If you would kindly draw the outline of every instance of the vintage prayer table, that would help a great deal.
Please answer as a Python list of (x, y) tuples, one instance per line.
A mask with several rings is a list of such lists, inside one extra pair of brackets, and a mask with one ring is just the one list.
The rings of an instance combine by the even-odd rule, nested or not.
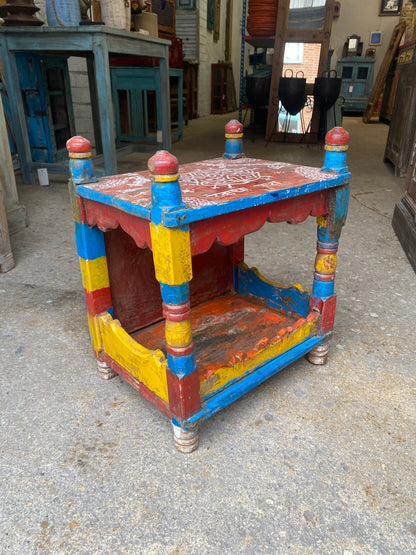
[[(101, 375), (105, 380), (118, 373), (172, 420), (176, 447), (185, 453), (194, 450), (198, 443), (198, 423), (212, 415), (303, 355), (316, 364), (325, 364), (328, 350), (327, 341), (333, 329), (335, 309), (334, 279), (339, 236), (347, 215), (350, 175), (346, 166), (348, 132), (336, 127), (327, 134), (325, 160), (323, 170), (280, 162), (246, 158), (242, 153), (242, 125), (233, 119), (226, 127), (226, 152), (222, 158), (178, 166), (178, 161), (166, 151), (159, 151), (148, 162), (151, 170), (95, 179), (91, 165), (89, 141), (79, 136), (68, 141), (72, 179), (70, 185), (75, 217), (76, 236), (91, 338)], [(261, 228), (266, 221), (299, 223), (309, 216), (316, 216), (318, 240), (312, 291), (304, 290), (298, 285), (286, 288), (271, 282), (244, 264), (244, 236)]]

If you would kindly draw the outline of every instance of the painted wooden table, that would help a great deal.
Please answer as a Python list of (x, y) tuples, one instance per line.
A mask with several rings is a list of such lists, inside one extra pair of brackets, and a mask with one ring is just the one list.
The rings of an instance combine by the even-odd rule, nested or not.
[(110, 74), (109, 53), (127, 56), (153, 57), (159, 59), (161, 108), (161, 127), (163, 148), (171, 149), (168, 59), (168, 47), (171, 41), (147, 37), (131, 32), (100, 26), (81, 26), (77, 27), (0, 27), (0, 56), (7, 79), (6, 84), (14, 131), (24, 183), (34, 182), (34, 170), (40, 166), (48, 168), (50, 172), (67, 173), (67, 165), (38, 163), (34, 162), (32, 158), (23, 102), (15, 56), (17, 52), (53, 53), (71, 56), (86, 57), (91, 100), (91, 104), (97, 153), (103, 152), (104, 175), (114, 175), (117, 171), (117, 159), (115, 125)]
[[(101, 376), (106, 379), (118, 373), (172, 420), (176, 447), (183, 452), (191, 452), (198, 445), (198, 424), (300, 357), (307, 355), (310, 363), (325, 364), (328, 351), (328, 339), (333, 329), (336, 299), (334, 285), (338, 241), (347, 214), (350, 176), (346, 164), (348, 133), (339, 127), (328, 133), (323, 170), (280, 162), (246, 158), (242, 153), (242, 125), (233, 119), (226, 127), (226, 151), (223, 157), (179, 166), (177, 159), (165, 151), (159, 151), (149, 161), (149, 171), (95, 179), (89, 156), (89, 142), (79, 136), (68, 141), (72, 178), (70, 184), (74, 210), (77, 245), (82, 275), (91, 338)], [(299, 285), (285, 288), (270, 281), (244, 263), (244, 236), (258, 230), (267, 222), (301, 222), (309, 216), (316, 217), (318, 239), (312, 290), (305, 290)]]

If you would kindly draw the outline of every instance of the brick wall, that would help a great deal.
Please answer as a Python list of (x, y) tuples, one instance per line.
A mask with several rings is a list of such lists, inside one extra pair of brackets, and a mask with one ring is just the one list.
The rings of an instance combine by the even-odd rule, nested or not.
[[(315, 77), (317, 77), (318, 68), (321, 48), (320, 44), (306, 44), (306, 42), (303, 46), (303, 59), (302, 63), (296, 63), (284, 64), (283, 69), (283, 75), (286, 69), (292, 69), (295, 76), (298, 71), (303, 71), (304, 75), (308, 83), (314, 83)], [(290, 73), (286, 76), (290, 76)]]

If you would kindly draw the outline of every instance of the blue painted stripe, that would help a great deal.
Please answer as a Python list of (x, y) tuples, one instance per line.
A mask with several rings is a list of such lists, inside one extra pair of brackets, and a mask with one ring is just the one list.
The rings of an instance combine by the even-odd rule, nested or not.
[(325, 335), (318, 337), (313, 337), (300, 344), (257, 369), (239, 381), (232, 384), (206, 401), (200, 410), (185, 421), (185, 423), (191, 424), (191, 423), (204, 420), (213, 415), (239, 398), (278, 372), (306, 354), (314, 347), (324, 341)]
[[(350, 173), (340, 174), (334, 173), (334, 178), (317, 182), (308, 183), (298, 187), (293, 187), (268, 192), (261, 195), (251, 196), (237, 199), (227, 202), (214, 204), (198, 208), (180, 208), (163, 213), (163, 226), (170, 228), (175, 228), (197, 221), (261, 205), (269, 204), (274, 202), (340, 186), (349, 183), (350, 179)], [(150, 221), (150, 206), (145, 207), (136, 205), (124, 200), (118, 199), (85, 186), (77, 186), (77, 193), (82, 197), (97, 201), (104, 204), (118, 208), (126, 212), (148, 220)]]
[(346, 164), (347, 155), (347, 151), (326, 151), (325, 155), (324, 164), (322, 168), (323, 171), (333, 171), (341, 173), (345, 173), (349, 171)]
[(167, 360), (168, 366), (171, 372), (180, 378), (187, 376), (192, 373), (195, 369), (195, 362), (193, 353), (188, 355), (182, 356), (174, 356), (168, 353), (167, 356)]
[(334, 291), (334, 280), (330, 281), (321, 281), (315, 277), (313, 284), (312, 296), (324, 299), (333, 295)]
[(284, 288), (263, 280), (251, 269), (246, 267), (243, 263), (235, 267), (235, 280), (234, 285), (238, 293), (252, 295), (256, 297), (267, 305), (283, 311), (286, 313), (297, 313), (305, 319), (309, 312), (309, 292), (300, 290), (295, 287)]
[(169, 285), (169, 284), (160, 283), (161, 293), (163, 302), (170, 304), (183, 304), (189, 300), (189, 283), (187, 282), (178, 286)]
[(97, 227), (91, 227), (87, 225), (75, 222), (75, 232), (77, 251), (78, 255), (85, 260), (93, 260), (101, 257), (106, 256), (106, 252), (104, 238), (104, 233)]

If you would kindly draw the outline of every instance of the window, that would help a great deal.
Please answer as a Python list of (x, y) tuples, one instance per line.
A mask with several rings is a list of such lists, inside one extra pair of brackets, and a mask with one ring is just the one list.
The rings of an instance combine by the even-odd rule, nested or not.
[(303, 43), (286, 43), (285, 47), (284, 58), (284, 64), (292, 64), (297, 63), (301, 64), (303, 61)]

